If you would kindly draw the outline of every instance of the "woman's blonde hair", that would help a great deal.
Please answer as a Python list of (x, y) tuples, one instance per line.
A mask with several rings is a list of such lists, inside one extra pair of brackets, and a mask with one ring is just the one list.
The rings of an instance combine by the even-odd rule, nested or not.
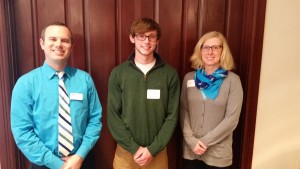
[(206, 40), (216, 37), (220, 39), (222, 43), (222, 50), (220, 64), (221, 68), (222, 68), (225, 70), (231, 70), (235, 67), (233, 58), (229, 48), (229, 46), (226, 39), (222, 33), (214, 31), (213, 31), (205, 34), (201, 37), (195, 47), (193, 55), (190, 58), (191, 63), (191, 67), (195, 69), (202, 68), (204, 68), (204, 63), (202, 59), (202, 55), (201, 53), (203, 44), (207, 41)]

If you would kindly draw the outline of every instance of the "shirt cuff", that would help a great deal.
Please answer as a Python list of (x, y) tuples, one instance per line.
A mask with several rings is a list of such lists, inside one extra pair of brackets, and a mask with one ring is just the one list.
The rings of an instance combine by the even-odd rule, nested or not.
[(55, 156), (48, 164), (45, 165), (51, 169), (59, 169), (63, 166), (64, 162), (59, 158)]
[(86, 159), (85, 158), (89, 152), (90, 150), (90, 148), (86, 146), (82, 145), (81, 145), (77, 151), (76, 154), (79, 155), (82, 159)]

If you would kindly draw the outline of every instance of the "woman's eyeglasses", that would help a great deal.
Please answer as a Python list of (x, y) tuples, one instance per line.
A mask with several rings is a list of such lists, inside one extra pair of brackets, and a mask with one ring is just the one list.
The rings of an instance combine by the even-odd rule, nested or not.
[(211, 46), (205, 45), (203, 47), (202, 45), (202, 50), (205, 51), (209, 51), (209, 49), (212, 49), (212, 51), (218, 51), (224, 46), (220, 45), (215, 45)]

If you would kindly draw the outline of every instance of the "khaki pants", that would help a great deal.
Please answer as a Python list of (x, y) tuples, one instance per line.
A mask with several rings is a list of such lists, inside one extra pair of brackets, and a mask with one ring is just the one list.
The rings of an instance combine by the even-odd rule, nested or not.
[(148, 165), (140, 167), (140, 166), (135, 163), (133, 159), (133, 155), (128, 151), (123, 148), (119, 145), (117, 145), (117, 146), (114, 159), (113, 164), (114, 169), (168, 169), (168, 163), (167, 152), (166, 148), (165, 148), (155, 156), (151, 162)]

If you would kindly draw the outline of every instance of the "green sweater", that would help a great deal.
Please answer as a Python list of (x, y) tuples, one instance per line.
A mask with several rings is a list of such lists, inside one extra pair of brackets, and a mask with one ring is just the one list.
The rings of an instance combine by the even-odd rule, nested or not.
[[(145, 75), (143, 73), (134, 63), (134, 53), (130, 55), (128, 60), (113, 69), (109, 78), (108, 95), (108, 126), (113, 137), (119, 145), (133, 154), (137, 151), (140, 146), (147, 147), (153, 157), (166, 146), (172, 135), (177, 123), (178, 117), (178, 112), (180, 89), (180, 82), (176, 70), (162, 61), (159, 55), (155, 53), (156, 62), (153, 68)], [(149, 89), (154, 89), (157, 93), (153, 96), (157, 99), (149, 99)], [(158, 97), (157, 92), (160, 96)]]

